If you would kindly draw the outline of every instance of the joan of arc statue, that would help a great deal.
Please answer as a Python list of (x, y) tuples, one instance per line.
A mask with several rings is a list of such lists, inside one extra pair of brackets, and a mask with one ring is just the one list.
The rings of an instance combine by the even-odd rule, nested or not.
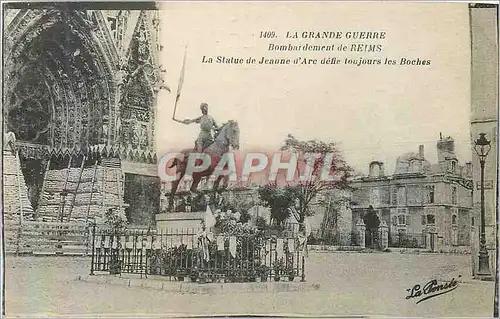
[(214, 138), (212, 134), (212, 130), (214, 130), (216, 134), (219, 129), (213, 117), (208, 114), (208, 103), (201, 103), (200, 107), (202, 114), (200, 117), (193, 119), (186, 119), (181, 122), (187, 124), (195, 123), (200, 124), (200, 132), (197, 139), (195, 143), (195, 147), (197, 152), (201, 152), (213, 142)]

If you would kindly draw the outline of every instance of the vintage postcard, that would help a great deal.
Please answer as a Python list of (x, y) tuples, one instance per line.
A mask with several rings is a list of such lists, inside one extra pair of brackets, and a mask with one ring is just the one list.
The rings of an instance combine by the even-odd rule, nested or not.
[(494, 3), (369, 1), (361, 2), (168, 2), (2, 2), (2, 114), (3, 132), (2, 185), (3, 317), (191, 317), (223, 316), (390, 317), (498, 317), (497, 271), (498, 57), (498, 5)]

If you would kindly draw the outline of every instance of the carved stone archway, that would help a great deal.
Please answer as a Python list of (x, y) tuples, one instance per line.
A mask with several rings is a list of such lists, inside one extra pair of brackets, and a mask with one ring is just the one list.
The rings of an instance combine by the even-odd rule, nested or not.
[(113, 77), (117, 58), (107, 47), (105, 39), (97, 39), (100, 33), (99, 20), (96, 14), (89, 16), (87, 12), (48, 10), (26, 10), (19, 13), (6, 30), (4, 52), (4, 118), (7, 129), (13, 131), (21, 142), (45, 145), (58, 149), (66, 148), (79, 149), (98, 144), (109, 144), (113, 139), (114, 114), (116, 99), (116, 85)]

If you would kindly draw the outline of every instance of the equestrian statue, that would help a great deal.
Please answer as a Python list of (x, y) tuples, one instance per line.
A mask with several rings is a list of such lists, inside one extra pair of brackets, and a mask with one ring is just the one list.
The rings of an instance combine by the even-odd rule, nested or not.
[[(183, 160), (174, 159), (170, 168), (176, 167), (177, 171), (179, 177), (173, 182), (169, 199), (169, 211), (173, 208), (174, 197), (181, 179), (185, 176), (189, 155), (192, 153), (204, 153), (209, 155), (211, 159), (211, 165), (205, 170), (201, 172), (195, 172), (191, 175), (193, 180), (190, 188), (191, 194), (198, 194), (197, 187), (202, 178), (211, 176), (217, 166), (221, 157), (232, 148), (236, 150), (239, 149), (239, 127), (237, 121), (231, 120), (219, 127), (216, 123), (212, 116), (208, 115), (208, 103), (203, 103), (199, 106), (202, 113), (200, 117), (193, 119), (177, 120), (173, 118), (176, 121), (187, 125), (189, 124), (196, 123), (200, 125), (200, 132), (196, 141), (193, 149), (187, 149), (180, 152), (184, 155)], [(221, 181), (225, 176), (219, 175), (213, 186), (213, 190), (216, 191)]]

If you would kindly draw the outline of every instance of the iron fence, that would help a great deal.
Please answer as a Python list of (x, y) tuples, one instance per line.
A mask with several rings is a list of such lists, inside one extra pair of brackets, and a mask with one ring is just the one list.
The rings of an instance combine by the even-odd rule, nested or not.
[(170, 233), (160, 233), (140, 230), (128, 231), (118, 234), (105, 230), (97, 230), (92, 233), (92, 255), (91, 274), (97, 271), (109, 272), (113, 274), (126, 273), (140, 274), (145, 276), (152, 275), (166, 276), (173, 280), (184, 281), (186, 277), (195, 282), (244, 282), (273, 280), (277, 281), (284, 280), (293, 281), (297, 278), (305, 282), (305, 259), (303, 246), (296, 236), (274, 236), (261, 233), (257, 234), (239, 235), (216, 234), (212, 237), (198, 234), (189, 229)]
[(426, 248), (426, 237), (425, 233), (395, 233), (389, 235), (389, 247), (404, 248)]

